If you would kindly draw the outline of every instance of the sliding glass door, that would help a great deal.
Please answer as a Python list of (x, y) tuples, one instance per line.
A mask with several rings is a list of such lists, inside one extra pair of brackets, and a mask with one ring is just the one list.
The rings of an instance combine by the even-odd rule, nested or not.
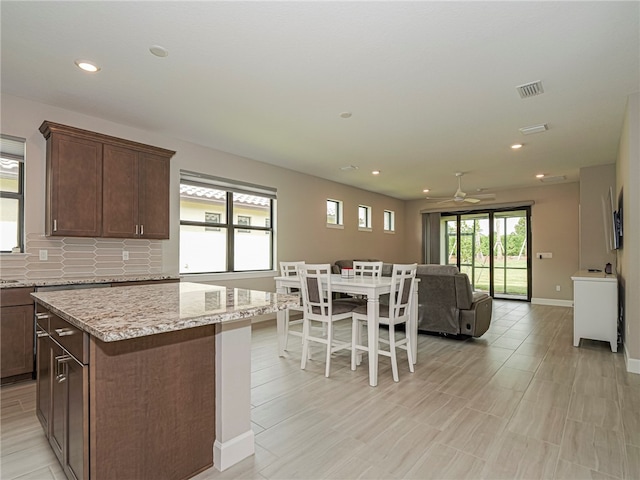
[(530, 300), (531, 269), (529, 250), (529, 229), (530, 209), (526, 208), (510, 210), (488, 210), (464, 213), (443, 213), (440, 220), (442, 263), (457, 266), (460, 271), (467, 274), (474, 290), (488, 292), (493, 297)]

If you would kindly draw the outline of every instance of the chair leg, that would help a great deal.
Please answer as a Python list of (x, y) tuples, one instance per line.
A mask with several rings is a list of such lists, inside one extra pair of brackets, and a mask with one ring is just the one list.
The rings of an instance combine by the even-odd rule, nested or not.
[(285, 317), (284, 340), (284, 348), (286, 351), (288, 346), (289, 330), (290, 312), (287, 308), (284, 313)]
[(301, 368), (303, 371), (306, 367), (306, 362), (308, 357), (309, 345), (309, 339), (308, 339), (310, 327), (310, 320), (304, 317), (303, 322), (303, 330), (302, 337), (303, 341), (302, 345)]
[[(413, 358), (411, 342), (412, 339), (410, 335), (406, 335), (406, 348), (409, 366), (410, 373), (414, 373), (414, 365), (412, 359)], [(407, 332), (409, 327), (405, 327), (405, 332)]]
[(398, 368), (397, 361), (396, 350), (395, 331), (393, 323), (390, 322), (388, 333), (389, 333), (389, 341), (390, 353), (392, 368), (393, 379), (395, 382), (399, 382)]
[(356, 370), (356, 354), (357, 350), (356, 345), (359, 345), (358, 330), (359, 332), (359, 322), (356, 318), (352, 318), (352, 338), (351, 361), (351, 370), (354, 371)]
[(332, 322), (327, 323), (327, 344), (326, 363), (325, 376), (328, 377), (330, 376), (330, 364), (332, 349), (333, 326)]

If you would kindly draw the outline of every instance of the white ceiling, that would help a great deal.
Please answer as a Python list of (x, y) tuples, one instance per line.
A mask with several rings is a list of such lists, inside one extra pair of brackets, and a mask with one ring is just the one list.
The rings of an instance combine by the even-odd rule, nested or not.
[[(492, 193), (506, 188), (539, 185), (534, 174), (567, 175), (567, 181), (577, 181), (580, 166), (615, 163), (626, 97), (640, 89), (639, 2), (626, 2), (161, 2), (4, 2), (0, 2), (1, 30), (1, 91), (129, 125), (403, 199), (421, 198), (426, 186), (434, 196), (452, 195), (457, 186), (455, 171), (466, 172), (462, 187), (469, 193), (481, 187)], [(546, 93), (522, 100), (514, 87), (541, 79)], [(96, 74), (84, 74), (73, 65), (76, 59), (92, 59), (103, 68)], [(547, 122), (548, 132), (524, 137), (518, 128)], [(148, 53), (154, 43), (167, 48), (169, 56), (161, 59)], [(514, 142), (525, 143), (519, 152), (508, 148)], [(345, 110), (354, 114), (346, 120), (338, 116)], [(342, 171), (346, 165), (357, 165), (358, 170)], [(383, 172), (377, 178), (369, 173), (376, 168)]]

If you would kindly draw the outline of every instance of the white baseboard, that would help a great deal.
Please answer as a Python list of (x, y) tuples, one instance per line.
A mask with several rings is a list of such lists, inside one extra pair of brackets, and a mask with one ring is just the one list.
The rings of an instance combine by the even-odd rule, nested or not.
[(223, 444), (216, 439), (214, 443), (214, 465), (217, 470), (223, 471), (255, 453), (254, 432), (251, 430), (237, 436)]
[(531, 298), (531, 304), (545, 305), (550, 306), (573, 307), (573, 301), (571, 300), (549, 299), (545, 298)]
[(632, 373), (640, 374), (640, 359), (634, 359), (629, 357), (628, 351), (625, 343), (624, 348), (624, 350), (625, 360), (627, 372)]

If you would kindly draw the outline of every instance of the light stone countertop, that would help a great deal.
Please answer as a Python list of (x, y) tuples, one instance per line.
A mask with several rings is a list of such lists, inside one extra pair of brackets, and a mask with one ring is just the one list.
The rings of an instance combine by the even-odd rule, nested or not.
[(104, 342), (111, 342), (225, 322), (276, 312), (299, 304), (299, 296), (293, 295), (184, 282), (166, 284), (42, 292), (31, 293), (37, 303), (86, 332)]
[(180, 277), (178, 275), (160, 274), (131, 274), (127, 275), (117, 275), (94, 277), (69, 277), (67, 276), (59, 278), (41, 279), (0, 279), (0, 289), (10, 288), (31, 287), (39, 287), (69, 285), (94, 284), (118, 283), (122, 282), (139, 281), (167, 280), (171, 279), (179, 281)]

